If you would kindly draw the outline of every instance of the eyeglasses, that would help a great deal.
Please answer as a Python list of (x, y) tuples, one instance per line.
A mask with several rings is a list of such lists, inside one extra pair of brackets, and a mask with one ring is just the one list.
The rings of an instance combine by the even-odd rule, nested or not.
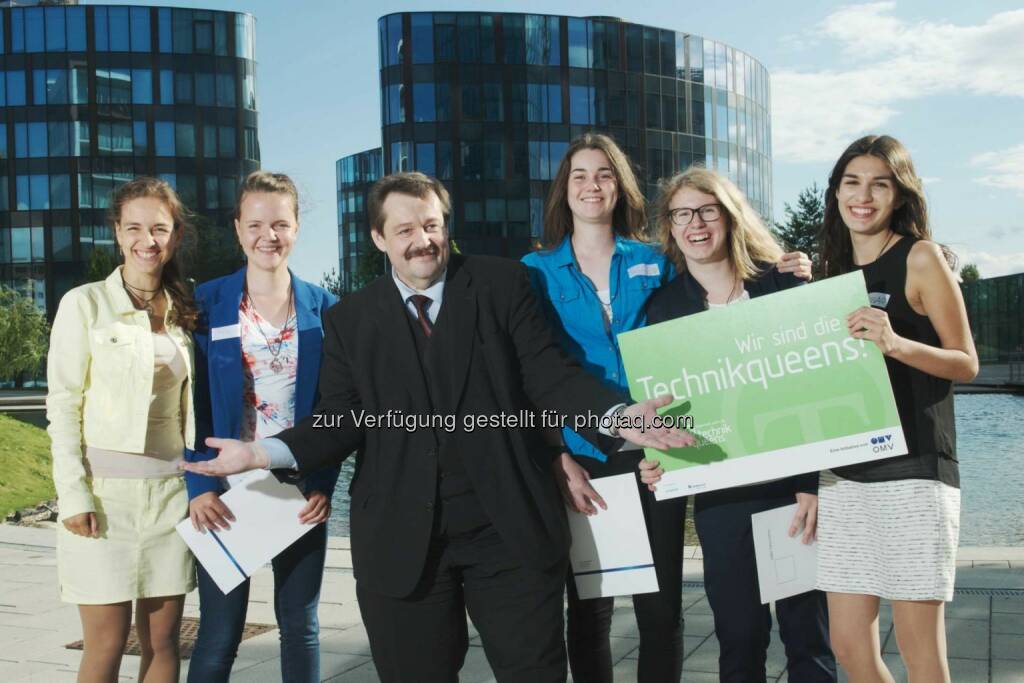
[(712, 222), (721, 218), (721, 204), (715, 203), (700, 206), (695, 209), (691, 208), (679, 208), (668, 211), (666, 215), (674, 225), (681, 227), (686, 227), (691, 223), (695, 215), (699, 215), (702, 221), (706, 223)]

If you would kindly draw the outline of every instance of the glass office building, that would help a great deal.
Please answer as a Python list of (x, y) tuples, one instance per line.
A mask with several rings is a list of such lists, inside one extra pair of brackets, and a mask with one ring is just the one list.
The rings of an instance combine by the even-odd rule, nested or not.
[(175, 186), (185, 203), (226, 231), (239, 179), (259, 166), (255, 80), (255, 19), (249, 14), (159, 7), (49, 5), (0, 8), (0, 283), (27, 293), (52, 315), (63, 293), (80, 282), (93, 249), (114, 250), (113, 235), (105, 214), (113, 187), (140, 174), (162, 177)]
[(336, 178), (338, 229), (339, 271), (342, 287), (346, 290), (353, 288), (353, 274), (357, 273), (360, 255), (376, 249), (370, 237), (366, 211), (366, 198), (371, 185), (381, 177), (383, 171), (382, 148), (374, 148), (341, 159), (336, 162)]
[[(638, 25), (607, 17), (575, 17), (506, 13), (438, 12), (389, 14), (379, 20), (383, 171), (418, 170), (440, 177), (453, 193), (452, 234), (465, 252), (520, 256), (542, 232), (543, 203), (550, 181), (571, 138), (590, 130), (612, 134), (634, 161), (646, 196), (653, 200), (657, 180), (696, 163), (718, 169), (735, 180), (761, 214), (771, 216), (771, 162), (768, 72), (755, 58), (726, 44), (675, 30)], [(342, 234), (342, 241), (358, 239)]]
[(1007, 363), (1012, 353), (1020, 358), (1024, 351), (1024, 273), (982, 279), (961, 285), (966, 307), (980, 362), (985, 363)]

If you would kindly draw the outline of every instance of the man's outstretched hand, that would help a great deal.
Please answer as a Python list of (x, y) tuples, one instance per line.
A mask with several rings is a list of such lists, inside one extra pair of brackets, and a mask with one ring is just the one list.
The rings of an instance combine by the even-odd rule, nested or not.
[(206, 446), (218, 449), (219, 453), (215, 459), (195, 462), (184, 462), (180, 464), (181, 469), (201, 475), (220, 477), (258, 469), (265, 469), (269, 464), (269, 458), (263, 450), (251, 442), (243, 442), (238, 440), (210, 437), (205, 440)]
[[(654, 427), (653, 419), (658, 417), (657, 409), (668, 405), (673, 400), (669, 394), (628, 406), (622, 414), (618, 433), (621, 438), (638, 445), (663, 450), (692, 446), (695, 442), (694, 437), (686, 431), (673, 427), (662, 426)], [(643, 429), (638, 426), (640, 416), (643, 421)]]

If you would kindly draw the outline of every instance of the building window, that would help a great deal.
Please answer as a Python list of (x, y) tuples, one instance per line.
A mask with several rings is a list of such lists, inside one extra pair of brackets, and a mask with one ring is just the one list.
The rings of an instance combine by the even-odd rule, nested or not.
[(420, 171), (430, 176), (436, 176), (436, 166), (435, 147), (433, 143), (416, 143), (416, 162), (415, 166), (416, 170)]
[(527, 117), (529, 122), (539, 122), (562, 123), (561, 104), (561, 86), (556, 84), (542, 84), (530, 83), (527, 87), (528, 98)]
[(503, 120), (503, 112), (502, 91), (500, 83), (485, 83), (483, 86), (483, 108), (484, 120), (492, 122), (499, 122)]
[(436, 143), (437, 169), (437, 177), (443, 180), (449, 180), (453, 179), (453, 147), (451, 141), (440, 141)]
[(47, 122), (48, 156), (57, 157), (65, 157), (70, 156), (69, 133), (69, 123), (65, 121)]
[(569, 43), (568, 52), (569, 64), (572, 67), (589, 68), (593, 67), (593, 50), (590, 33), (591, 23), (584, 19), (569, 17), (568, 22), (568, 39)]
[(50, 186), (49, 208), (54, 209), (67, 209), (71, 207), (70, 177), (66, 174), (58, 174), (49, 176)]
[(130, 7), (130, 22), (131, 26), (130, 45), (132, 52), (150, 52), (151, 48), (150, 39), (150, 24), (149, 20), (150, 12), (149, 8), (143, 7)]
[(434, 62), (433, 29), (433, 22), (432, 15), (428, 13), (411, 13), (411, 47), (413, 64), (425, 64)]
[(215, 209), (218, 208), (219, 184), (217, 175), (207, 175), (204, 179), (206, 204), (207, 208)]
[(386, 120), (388, 124), (401, 123), (406, 121), (405, 109), (402, 95), (403, 91), (403, 85), (389, 85), (386, 89), (386, 93), (387, 113)]
[(236, 107), (236, 81), (234, 73), (217, 73), (216, 92), (217, 106), (224, 107)]
[(414, 120), (417, 122), (431, 122), (436, 120), (435, 95), (435, 85), (432, 83), (417, 83), (413, 85), (413, 106)]
[(570, 123), (583, 125), (595, 123), (594, 108), (594, 100), (593, 87), (589, 86), (570, 86), (569, 90), (570, 104)]
[(156, 156), (175, 156), (175, 136), (174, 123), (166, 121), (157, 121), (154, 125), (154, 138), (155, 152)]
[(72, 230), (70, 226), (54, 226), (50, 228), (52, 259), (57, 262), (67, 262), (72, 260)]
[[(456, 53), (456, 31), (454, 15), (443, 13), (433, 15), (432, 41), (433, 45), (433, 55), (432, 62), (437, 63), (454, 63)], [(417, 28), (414, 22), (413, 27), (413, 49), (417, 51)], [(416, 58), (414, 54), (414, 64)]]
[(195, 104), (202, 106), (214, 106), (216, 101), (215, 96), (215, 84), (214, 75), (210, 73), (195, 73)]
[(233, 126), (220, 126), (218, 129), (218, 155), (222, 158), (234, 158), (236, 155), (236, 128)]
[(83, 66), (77, 66), (72, 69), (71, 89), (69, 95), (69, 99), (72, 104), (87, 104), (89, 100), (88, 74), (87, 67)]
[(193, 104), (193, 75), (190, 73), (184, 73), (176, 72), (174, 76), (175, 80), (174, 99), (175, 103), (182, 104)]
[(162, 53), (170, 53), (172, 50), (172, 29), (171, 8), (162, 7), (158, 9), (158, 31), (159, 51)]
[(391, 172), (402, 172), (412, 170), (411, 166), (410, 151), (410, 143), (406, 142), (393, 142), (391, 146)]
[(174, 104), (174, 71), (165, 69), (160, 71), (159, 104), (169, 105)]
[(84, 52), (86, 49), (86, 28), (85, 7), (67, 7), (62, 9), (65, 13), (66, 23), (67, 50), (73, 52)]
[(6, 97), (6, 102), (0, 101), (0, 106), (24, 106), (26, 102), (25, 71), (6, 71), (4, 80), (6, 81), (4, 90)]
[(175, 124), (175, 156), (184, 157), (194, 157), (196, 152), (194, 125), (191, 123), (185, 123), (179, 122)]
[(247, 159), (259, 161), (260, 159), (257, 134), (257, 130), (255, 128), (247, 127), (245, 129), (245, 155)]
[(559, 17), (549, 16), (527, 15), (525, 19), (525, 55), (527, 64), (536, 65), (560, 65)]
[(384, 66), (389, 66), (401, 64), (403, 60), (402, 53), (403, 42), (402, 33), (402, 19), (401, 15), (391, 15), (382, 20), (385, 30), (385, 38), (381, 41), (384, 46), (384, 55), (381, 61)]
[[(24, 30), (24, 49), (20, 50), (15, 46), (13, 52), (43, 52), (45, 48), (45, 42), (44, 15), (43, 8), (35, 7), (23, 9), (23, 20), (19, 21), (19, 17), (12, 17), (12, 34), (17, 28), (18, 24), (23, 24)], [(13, 10), (12, 14), (20, 11)]]
[(193, 38), (192, 11), (183, 9), (174, 9), (172, 12), (172, 28), (173, 40), (172, 42), (173, 52), (177, 54), (189, 54), (193, 52)]
[(65, 51), (67, 48), (66, 37), (66, 26), (63, 7), (45, 7), (45, 14), (46, 51)]
[(135, 104), (152, 104), (153, 100), (152, 95), (152, 77), (150, 69), (132, 69), (131, 74), (132, 102)]
[(133, 152), (135, 156), (146, 156), (149, 152), (148, 141), (147, 126), (145, 121), (135, 121), (132, 123), (133, 139)]

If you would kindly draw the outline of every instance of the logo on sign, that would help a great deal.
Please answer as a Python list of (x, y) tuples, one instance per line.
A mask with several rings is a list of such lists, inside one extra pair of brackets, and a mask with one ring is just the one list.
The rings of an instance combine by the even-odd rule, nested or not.
[(870, 442), (873, 446), (872, 451), (875, 453), (879, 453), (894, 450), (895, 446), (892, 442), (892, 434), (886, 434), (879, 436), (871, 437)]

